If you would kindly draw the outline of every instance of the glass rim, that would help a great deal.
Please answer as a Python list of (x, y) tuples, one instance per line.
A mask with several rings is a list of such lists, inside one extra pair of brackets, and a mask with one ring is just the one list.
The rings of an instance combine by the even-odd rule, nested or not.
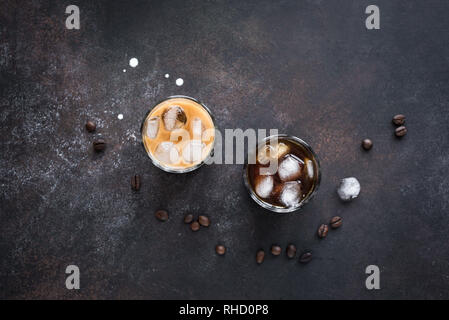
[(249, 181), (248, 170), (248, 161), (249, 151), (246, 158), (244, 166), (243, 175), (244, 183), (247, 190), (252, 199), (259, 205), (263, 208), (276, 213), (289, 213), (294, 212), (299, 210), (306, 204), (313, 199), (316, 193), (319, 188), (321, 179), (321, 171), (320, 162), (316, 154), (308, 143), (298, 137), (286, 134), (275, 134), (267, 137), (258, 142), (256, 146), (255, 152), (259, 151), (259, 146), (263, 145), (274, 138), (284, 138), (290, 140), (297, 143), (306, 149), (312, 155), (317, 167), (317, 177), (316, 182), (312, 191), (295, 206), (287, 208), (282, 207), (273, 205), (259, 198), (256, 194), (251, 185)]
[(193, 171), (204, 165), (206, 161), (208, 161), (213, 153), (215, 145), (215, 136), (212, 145), (208, 154), (202, 161), (190, 167), (184, 168), (167, 167), (160, 163), (160, 161), (154, 158), (150, 151), (145, 148), (143, 128), (144, 128), (145, 122), (151, 112), (160, 104), (168, 100), (172, 99), (181, 98), (190, 100), (200, 105), (208, 114), (211, 118), (215, 131), (216, 129), (215, 120), (213, 115), (209, 108), (205, 104), (198, 100), (192, 97), (184, 95), (173, 95), (166, 98), (162, 99), (152, 106), (149, 111), (146, 112), (141, 124), (140, 130), (141, 136), (141, 143), (144, 150), (147, 155), (150, 159), (153, 164), (158, 168), (166, 172), (173, 173), (185, 173)]

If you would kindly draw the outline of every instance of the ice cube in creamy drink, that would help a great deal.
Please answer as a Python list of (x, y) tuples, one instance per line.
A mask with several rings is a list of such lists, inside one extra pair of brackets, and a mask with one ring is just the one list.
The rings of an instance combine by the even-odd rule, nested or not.
[(214, 146), (215, 134), (215, 126), (209, 110), (203, 105), (192, 98), (181, 96), (175, 96), (167, 99), (161, 102), (154, 107), (146, 117), (142, 125), (142, 138), (145, 149), (155, 165), (166, 171), (173, 172), (188, 172), (198, 167), (210, 154)]

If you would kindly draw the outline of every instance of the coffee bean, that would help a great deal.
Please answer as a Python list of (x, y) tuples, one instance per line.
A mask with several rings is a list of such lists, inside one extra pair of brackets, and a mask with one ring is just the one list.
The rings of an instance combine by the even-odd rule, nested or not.
[(402, 126), (405, 122), (405, 116), (401, 114), (400, 114), (393, 116), (393, 120), (392, 120), (394, 124), (398, 126)]
[(89, 120), (86, 124), (86, 128), (88, 132), (94, 132), (96, 129), (96, 124), (94, 122), (90, 121)]
[(98, 139), (93, 142), (93, 146), (96, 152), (97, 151), (101, 151), (105, 149), (106, 145), (105, 141), (102, 139)]
[(336, 216), (331, 219), (330, 224), (333, 229), (339, 228), (342, 224), (342, 218), (338, 216)]
[(289, 244), (286, 251), (287, 253), (288, 258), (292, 259), (293, 258), (296, 256), (296, 252), (297, 250), (295, 245), (293, 244)]
[(363, 149), (368, 150), (370, 150), (372, 148), (373, 144), (372, 140), (368, 139), (364, 139), (363, 141), (362, 139), (362, 145)]
[(308, 251), (304, 251), (301, 255), (299, 259), (299, 262), (304, 264), (310, 262), (312, 258), (312, 254), (311, 252), (307, 250)]
[(187, 214), (184, 218), (184, 223), (189, 224), (193, 221), (193, 215), (191, 214)]
[(199, 225), (198, 221), (193, 221), (195, 222), (192, 222), (190, 226), (192, 231), (196, 232), (197, 231), (200, 229), (200, 223)]
[(201, 215), (200, 217), (199, 215), (199, 220), (198, 220), (200, 225), (204, 227), (208, 227), (210, 225), (210, 221), (208, 217), (206, 216)]
[(276, 245), (273, 245), (271, 248), (271, 253), (276, 256), (280, 255), (282, 251), (281, 247)]
[(140, 180), (140, 176), (138, 175), (134, 175), (131, 179), (131, 185), (133, 190), (138, 191), (140, 188), (141, 184)]
[(318, 232), (318, 236), (323, 239), (324, 238), (327, 236), (328, 230), (329, 229), (327, 225), (323, 224), (319, 227), (317, 234)]
[(405, 126), (401, 126), (397, 128), (396, 127), (395, 134), (398, 137), (403, 137), (407, 132), (407, 128)]
[(263, 263), (265, 255), (265, 254), (264, 250), (260, 249), (262, 250), (257, 251), (256, 258), (256, 262), (259, 264)]
[(224, 255), (226, 251), (226, 248), (222, 245), (217, 245), (215, 249), (217, 254), (220, 255)]
[(157, 219), (163, 222), (167, 221), (169, 217), (168, 212), (164, 210), (159, 210), (155, 212), (155, 215)]

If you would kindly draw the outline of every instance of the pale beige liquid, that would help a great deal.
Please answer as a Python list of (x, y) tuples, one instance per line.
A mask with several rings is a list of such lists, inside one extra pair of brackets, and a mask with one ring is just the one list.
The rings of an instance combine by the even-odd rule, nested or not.
[[(170, 98), (156, 105), (146, 118), (142, 129), (143, 141), (146, 151), (163, 166), (175, 169), (184, 169), (192, 167), (203, 161), (210, 153), (214, 145), (215, 131), (214, 123), (208, 111), (195, 101), (185, 98)], [(160, 122), (158, 132), (155, 138), (151, 138), (146, 134), (147, 130), (147, 120), (158, 116), (161, 120), (167, 108), (174, 105), (180, 106), (186, 114), (187, 120), (182, 129), (188, 131), (188, 136), (180, 132), (176, 141), (170, 140), (173, 132), (177, 136), (177, 129), (170, 131), (166, 129), (162, 121)], [(193, 135), (192, 120), (196, 118), (200, 118), (203, 126), (203, 134), (200, 141), (205, 144), (201, 154), (201, 159), (195, 162), (191, 162), (185, 161), (181, 155), (183, 147), (189, 142), (189, 139), (194, 139)], [(179, 154), (179, 160), (175, 163), (163, 163), (156, 158), (155, 153), (157, 146), (163, 141), (172, 141)]]

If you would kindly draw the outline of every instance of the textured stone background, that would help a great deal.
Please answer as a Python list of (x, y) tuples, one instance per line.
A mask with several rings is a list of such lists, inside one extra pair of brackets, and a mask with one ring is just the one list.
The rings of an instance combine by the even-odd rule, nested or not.
[[(65, 30), (65, 1), (2, 1), (0, 13), (0, 126), (1, 142), (0, 165), (0, 298), (151, 298), (224, 299), (228, 298), (279, 299), (316, 298), (378, 299), (383, 298), (449, 298), (449, 158), (448, 99), (449, 71), (448, 18), (448, 1), (374, 1), (381, 9), (381, 31), (366, 31), (364, 23), (366, 6), (373, 1), (125, 1), (75, 1), (81, 10), (81, 30)], [(153, 166), (141, 148), (139, 134), (141, 118), (156, 101), (173, 94), (186, 94), (202, 100), (211, 108), (219, 128), (273, 128), (306, 139), (320, 156), (322, 167), (322, 185), (315, 199), (298, 214), (279, 216), (262, 210), (249, 197), (241, 182), (242, 165), (214, 165), (186, 175), (166, 174)], [(255, 265), (255, 250), (277, 243), (284, 247), (292, 241), (301, 249), (312, 248), (316, 258), (306, 267), (281, 257), (268, 256), (263, 266)], [(339, 178), (356, 175), (362, 184), (362, 195), (351, 204), (341, 204), (334, 191)], [(181, 221), (186, 212), (210, 215), (213, 225), (194, 234)], [(344, 226), (321, 241), (314, 236), (318, 225), (337, 214), (344, 218)], [(376, 263), (381, 269), (381, 291), (365, 290), (365, 266)], [(75, 264), (81, 268), (81, 290), (71, 292), (65, 288), (65, 266)], [(394, 138), (391, 117), (397, 113), (406, 113), (409, 133), (402, 141)], [(102, 135), (109, 144), (104, 154), (94, 154), (91, 145), (94, 137)], [(129, 178), (136, 173), (142, 175), (143, 187), (137, 194), (130, 189)], [(157, 222), (152, 213), (161, 207), (169, 210), (171, 219), (165, 223)], [(367, 153), (360, 150), (360, 140), (366, 136), (374, 140), (374, 149)], [(91, 118), (99, 123), (96, 134), (86, 133), (84, 123)], [(215, 244), (223, 243), (229, 248), (225, 257), (215, 255)], [(138, 57), (140, 64), (133, 70), (127, 65), (130, 57)], [(186, 80), (183, 87), (175, 86), (177, 76)]]

